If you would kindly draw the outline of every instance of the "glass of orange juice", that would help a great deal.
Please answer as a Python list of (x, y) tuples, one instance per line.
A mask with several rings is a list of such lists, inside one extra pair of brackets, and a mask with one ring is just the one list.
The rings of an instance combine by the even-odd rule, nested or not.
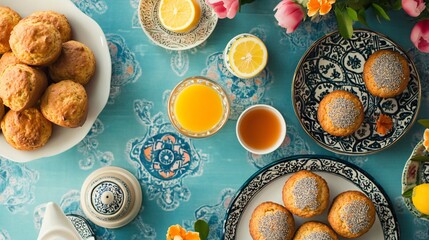
[(226, 122), (229, 116), (230, 110), (230, 105), (227, 95), (221, 86), (212, 80), (199, 76), (184, 79), (172, 91), (168, 101), (168, 115), (173, 126), (181, 133), (189, 137), (200, 138), (210, 136), (219, 131)]
[(237, 121), (236, 131), (237, 137), (241, 145), (247, 150), (255, 154), (267, 154), (277, 149), (283, 142), (286, 136), (286, 123), (281, 113), (272, 106), (263, 104), (258, 104), (249, 107), (242, 112)]

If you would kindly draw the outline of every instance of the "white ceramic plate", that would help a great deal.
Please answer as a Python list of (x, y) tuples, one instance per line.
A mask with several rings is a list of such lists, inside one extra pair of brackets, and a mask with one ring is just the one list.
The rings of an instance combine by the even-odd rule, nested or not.
[(201, 17), (199, 23), (194, 29), (189, 32), (183, 33), (178, 33), (172, 32), (164, 28), (160, 23), (158, 17), (158, 9), (160, 0), (140, 0), (139, 7), (139, 20), (142, 28), (148, 38), (156, 44), (164, 48), (172, 50), (186, 50), (197, 46), (204, 42), (211, 34), (215, 28), (218, 18), (213, 9), (205, 3), (205, 0), (197, 0), (201, 8)]
[[(423, 145), (423, 141), (420, 141), (415, 147), (412, 152), (404, 167), (402, 177), (402, 194), (403, 194), (414, 187), (419, 184), (425, 183), (429, 183), (429, 162), (416, 161), (410, 160), (414, 157), (419, 156), (429, 156), (429, 152), (426, 151)], [(424, 220), (429, 221), (429, 216), (425, 216), (420, 213), (414, 206), (410, 198), (404, 196), (404, 202), (407, 207), (410, 211), (413, 214), (417, 217)]]
[[(352, 37), (347, 39), (342, 38), (339, 32), (334, 32), (321, 38), (312, 45), (303, 56), (296, 69), (292, 87), (293, 104), (295, 113), (303, 128), (319, 145), (330, 151), (347, 155), (365, 155), (383, 150), (397, 142), (412, 126), (417, 116), (420, 105), (421, 93), (421, 85), (417, 70), (413, 62), (399, 45), (384, 35), (369, 30), (355, 29)], [(373, 96), (367, 91), (363, 79), (364, 63), (372, 53), (382, 49), (390, 49), (400, 53), (407, 59), (410, 70), (410, 81), (406, 89), (400, 95), (390, 98), (381, 98)], [(358, 97), (364, 106), (365, 118), (359, 129), (350, 136), (338, 137), (331, 135), (322, 129), (317, 119), (317, 112), (320, 102), (325, 95), (337, 89), (346, 90), (353, 93)], [(393, 128), (390, 132), (383, 136), (376, 132), (376, 121), (381, 113), (390, 116), (393, 121)]]
[(23, 17), (27, 16), (35, 11), (48, 10), (56, 11), (66, 16), (72, 28), (72, 39), (82, 42), (92, 49), (96, 59), (96, 72), (94, 77), (85, 87), (87, 91), (89, 103), (88, 106), (88, 115), (85, 124), (81, 127), (71, 129), (59, 127), (54, 125), (52, 136), (49, 140), (46, 145), (38, 149), (30, 151), (23, 151), (17, 150), (10, 146), (5, 140), (2, 134), (0, 134), (0, 155), (13, 161), (20, 162), (25, 162), (62, 153), (79, 143), (87, 134), (90, 130), (97, 117), (103, 109), (107, 102), (110, 90), (111, 70), (111, 60), (108, 45), (104, 33), (97, 23), (78, 9), (70, 0), (40, 0), (36, 1), (30, 0), (1, 0), (1, 5), (10, 7), (19, 13)]
[[(304, 155), (300, 156), (293, 156), (273, 163), (261, 169), (250, 178), (240, 189), (229, 207), (224, 227), (224, 240), (239, 239), (251, 239), (248, 226), (253, 210), (261, 203), (267, 201), (272, 201), (283, 205), (281, 194), (284, 183), (293, 173), (304, 169), (312, 171), (324, 178), (327, 182), (330, 190), (330, 203), (332, 203), (333, 198), (342, 192), (349, 190), (357, 190), (362, 192), (372, 200), (375, 206), (377, 215), (374, 224), (370, 230), (358, 239), (399, 239), (399, 228), (391, 203), (381, 187), (370, 177), (364, 172), (355, 166), (332, 157), (313, 155)], [(313, 220), (322, 222), (328, 225), (327, 218), (327, 210), (322, 215), (306, 219), (294, 216), (297, 228), (305, 222)]]

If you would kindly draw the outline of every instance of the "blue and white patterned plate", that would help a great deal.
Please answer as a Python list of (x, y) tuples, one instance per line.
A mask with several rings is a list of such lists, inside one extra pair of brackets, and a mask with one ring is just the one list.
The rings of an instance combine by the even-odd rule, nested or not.
[(204, 42), (211, 34), (214, 30), (218, 20), (217, 16), (213, 9), (202, 0), (197, 1), (201, 8), (201, 17), (197, 26), (189, 32), (183, 33), (178, 33), (172, 32), (164, 28), (159, 21), (158, 16), (158, 11), (160, 0), (140, 0), (139, 7), (139, 20), (142, 28), (148, 38), (161, 47), (172, 50), (186, 50), (197, 46)]
[[(319, 145), (333, 152), (349, 155), (363, 155), (377, 152), (390, 146), (400, 139), (412, 125), (416, 118), (419, 109), (421, 96), (421, 88), (419, 76), (414, 64), (401, 47), (387, 37), (375, 32), (364, 30), (355, 30), (353, 36), (349, 39), (342, 38), (339, 33), (335, 32), (323, 37), (317, 41), (309, 48), (300, 61), (296, 69), (292, 87), (293, 104), (295, 113), (303, 128)], [(408, 60), (410, 71), (410, 81), (408, 86), (402, 94), (392, 98), (381, 98), (371, 95), (366, 88), (362, 76), (364, 63), (372, 53), (381, 49), (388, 49), (398, 51)], [(365, 113), (365, 118), (360, 128), (352, 135), (345, 137), (337, 137), (329, 134), (322, 129), (317, 119), (317, 110), (320, 102), (325, 95), (337, 89), (347, 90), (357, 95), (363, 104)], [(393, 119), (393, 129), (383, 136), (376, 132), (376, 122), (380, 114), (387, 115)]]
[[(312, 171), (324, 178), (327, 182), (330, 190), (330, 201), (341, 192), (349, 190), (357, 190), (362, 192), (368, 196), (374, 204), (376, 209), (376, 219), (374, 224), (370, 230), (358, 239), (399, 239), (399, 226), (391, 203), (387, 195), (381, 187), (365, 172), (359, 168), (349, 163), (333, 157), (316, 155), (299, 155), (286, 158), (268, 165), (261, 169), (248, 179), (238, 192), (234, 199), (230, 204), (224, 226), (224, 240), (241, 239), (251, 239), (248, 226), (251, 215), (256, 206), (265, 201), (271, 201), (282, 204), (282, 188), (287, 179), (294, 173), (304, 169)], [(327, 224), (327, 211), (322, 215), (306, 219), (294, 216), (296, 227), (307, 221), (320, 221)]]
[[(402, 177), (402, 194), (403, 194), (414, 187), (419, 184), (425, 183), (429, 183), (429, 162), (423, 162), (410, 160), (416, 156), (429, 156), (429, 152), (426, 151), (423, 145), (423, 141), (420, 141), (415, 147), (412, 152), (404, 167)], [(406, 206), (410, 211), (413, 214), (417, 217), (421, 219), (429, 221), (429, 216), (423, 216), (414, 206), (410, 198), (404, 197), (404, 202)]]

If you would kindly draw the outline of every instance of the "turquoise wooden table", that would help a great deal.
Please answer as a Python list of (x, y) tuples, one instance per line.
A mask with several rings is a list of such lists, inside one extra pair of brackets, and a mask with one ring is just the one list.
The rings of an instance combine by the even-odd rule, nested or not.
[[(99, 239), (164, 239), (168, 226), (179, 224), (190, 230), (197, 219), (203, 219), (209, 223), (210, 229), (209, 239), (221, 239), (223, 235), (223, 224), (229, 204), (238, 190), (252, 174), (266, 165), (285, 157), (301, 154), (317, 154), (336, 157), (356, 165), (367, 172), (385, 191), (391, 202), (399, 224), (401, 239), (429, 239), (429, 222), (415, 218), (404, 205), (401, 195), (401, 178), (404, 165), (416, 144), (421, 140), (424, 128), (417, 123), (392, 146), (374, 154), (355, 156), (334, 153), (321, 147), (305, 132), (294, 112), (291, 91), (295, 68), (307, 49), (319, 38), (336, 30), (336, 22), (332, 13), (319, 22), (304, 21), (293, 34), (286, 34), (284, 29), (278, 26), (273, 14), (279, 0), (264, 0), (245, 5), (234, 19), (219, 20), (213, 33), (204, 43), (192, 49), (180, 51), (167, 50), (154, 44), (142, 30), (138, 18), (138, 0), (121, 1), (105, 0), (73, 0), (75, 5), (99, 24), (105, 33), (109, 46), (112, 63), (112, 72), (110, 96), (107, 104), (88, 134), (79, 144), (62, 154), (25, 163), (17, 163), (0, 157), (0, 239), (35, 239), (41, 226), (43, 212), (46, 203), (52, 201), (60, 205), (64, 212), (83, 215), (80, 205), (80, 191), (82, 183), (91, 172), (105, 166), (117, 166), (127, 169), (139, 179), (143, 193), (143, 203), (139, 214), (135, 220), (120, 229), (107, 229), (92, 225)], [(224, 81), (230, 89), (235, 100), (227, 123), (216, 135), (203, 139), (191, 139), (178, 134), (169, 122), (166, 103), (170, 92), (178, 82), (187, 77), (202, 75), (217, 81)], [(240, 145), (235, 135), (235, 127), (238, 114), (246, 107), (258, 103), (267, 103), (279, 109), (287, 123), (287, 141), (274, 153), (261, 156), (250, 154)], [(268, 64), (261, 81), (248, 83), (240, 81), (218, 68), (224, 47), (231, 38), (245, 32), (259, 36), (266, 44), (269, 54)], [(391, 13), (391, 21), (378, 20), (373, 17), (369, 18), (369, 29), (386, 35), (403, 48), (414, 62), (420, 75), (422, 89), (421, 106), (417, 119), (428, 118), (429, 90), (429, 54), (420, 53), (412, 44), (409, 37), (414, 20), (401, 11)], [(164, 178), (140, 162), (145, 149), (152, 140), (156, 140), (164, 146), (151, 151), (159, 151), (172, 145), (190, 153), (192, 163), (172, 178)], [(167, 132), (174, 136), (174, 141), (165, 141)], [(177, 151), (173, 154), (179, 154), (184, 151)]]

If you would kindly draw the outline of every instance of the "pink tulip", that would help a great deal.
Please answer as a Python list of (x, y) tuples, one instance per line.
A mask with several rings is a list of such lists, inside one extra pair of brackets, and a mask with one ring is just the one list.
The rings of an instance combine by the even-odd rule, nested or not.
[(425, 2), (424, 0), (402, 0), (402, 7), (407, 14), (413, 17), (415, 17), (419, 16), (421, 12), (425, 10), (426, 7)]
[(411, 32), (410, 38), (414, 45), (422, 52), (429, 53), (429, 19), (424, 19), (426, 20), (419, 21), (413, 28)]
[(304, 18), (305, 14), (301, 6), (297, 3), (291, 0), (282, 0), (274, 9), (274, 11), (278, 10), (277, 11), (274, 16), (278, 22), (278, 23), (281, 27), (286, 28), (286, 33), (292, 33), (299, 25)]
[(218, 17), (222, 19), (226, 17), (230, 19), (234, 18), (239, 9), (239, 0), (206, 0), (206, 3), (213, 8)]

